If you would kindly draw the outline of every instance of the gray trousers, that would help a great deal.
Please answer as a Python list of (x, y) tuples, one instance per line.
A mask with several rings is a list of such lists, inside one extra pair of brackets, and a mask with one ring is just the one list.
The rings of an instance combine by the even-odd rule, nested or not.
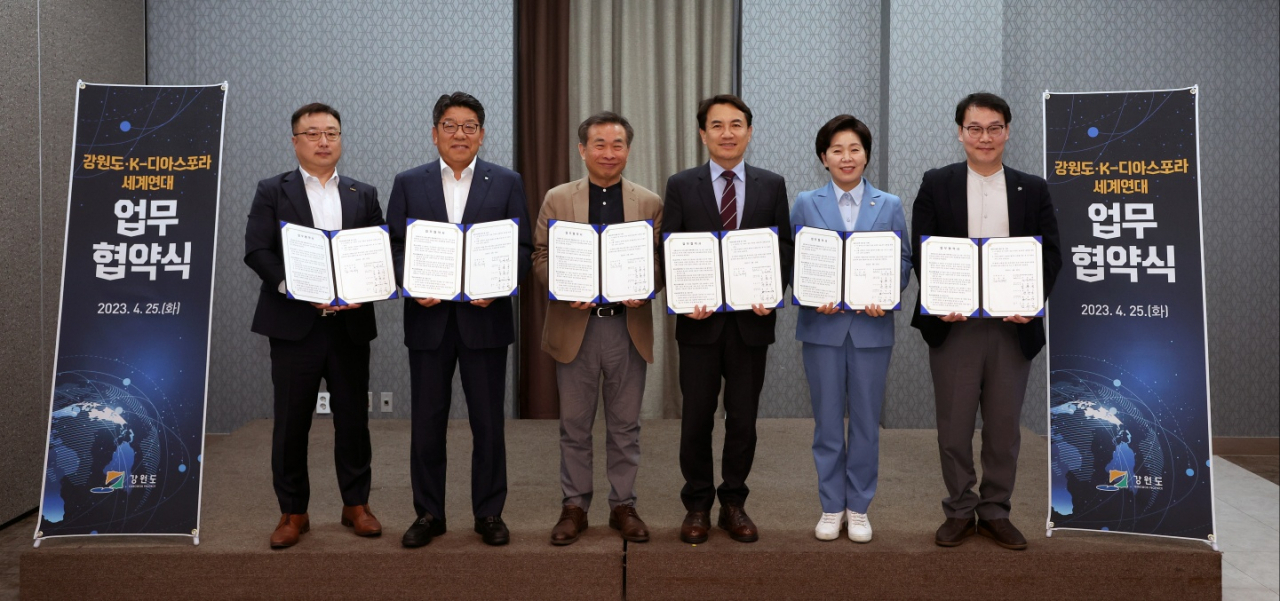
[[(953, 324), (943, 344), (930, 350), (930, 366), (934, 385), (938, 440), (942, 472), (948, 495), (941, 503), (947, 518), (971, 519), (975, 512), (983, 520), (1008, 518), (1020, 444), (1020, 416), (1031, 363), (1021, 352), (1015, 325), (996, 319), (974, 319)], [(980, 411), (983, 419), (981, 456), (983, 478), (977, 495), (972, 489), (976, 482), (972, 445), (976, 415)]]
[(612, 317), (590, 317), (586, 328), (582, 345), (574, 361), (567, 364), (557, 363), (557, 381), (560, 399), (561, 480), (564, 504), (589, 509), (593, 491), (593, 428), (603, 373), (603, 405), (605, 409), (607, 474), (611, 487), (609, 503), (611, 509), (619, 505), (635, 505), (635, 484), (639, 460), (640, 409), (643, 397), (647, 364), (631, 342), (625, 314)]

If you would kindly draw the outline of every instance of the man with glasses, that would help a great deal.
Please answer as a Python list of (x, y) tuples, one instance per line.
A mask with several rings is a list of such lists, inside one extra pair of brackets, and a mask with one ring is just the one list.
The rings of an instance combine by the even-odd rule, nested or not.
[[(941, 502), (946, 519), (936, 533), (935, 544), (946, 547), (958, 546), (977, 531), (1006, 549), (1025, 550), (1027, 541), (1009, 519), (1020, 441), (1020, 415), (1032, 360), (1046, 343), (1042, 319), (1019, 316), (970, 320), (958, 313), (941, 316), (921, 315), (918, 298), (912, 322), (929, 345), (930, 366), (934, 385), (938, 442), (943, 478), (949, 495)], [(1061, 266), (1057, 222), (1045, 179), (1005, 167), (1002, 154), (1009, 136), (1010, 108), (1001, 97), (988, 93), (974, 93), (959, 101), (955, 113), (958, 138), (965, 150), (966, 161), (926, 172), (914, 203), (911, 232), (914, 243), (912, 261), (918, 279), (921, 267), (920, 239), (925, 236), (964, 237), (999, 237), (1042, 236), (1044, 287), (1047, 296)], [(977, 483), (972, 448), (976, 415), (980, 411), (983, 419), (981, 460), (984, 470), (978, 494), (971, 489)]]
[(335, 465), (343, 504), (341, 523), (362, 536), (378, 536), (382, 527), (369, 508), (371, 446), (367, 423), (370, 341), (377, 336), (374, 307), (357, 305), (330, 306), (289, 299), (286, 294), (279, 222), (283, 221), (331, 231), (384, 224), (376, 188), (335, 173), (342, 152), (341, 123), (337, 109), (316, 102), (299, 108), (292, 116), (292, 144), (300, 168), (260, 181), (246, 224), (244, 260), (263, 280), (251, 330), (269, 337), (274, 400), (272, 459), (273, 483), (282, 515), (269, 541), (273, 548), (292, 547), (309, 528), (307, 453), (308, 434), (321, 379), (325, 380), (333, 413)]
[[(446, 435), (455, 367), (460, 368), (472, 436), (471, 491), (475, 530), (489, 546), (509, 543), (509, 532), (501, 517), (507, 491), (504, 420), (507, 347), (516, 339), (511, 298), (507, 297), (460, 302), (431, 298), (406, 298), (404, 312), (405, 345), (409, 348), (412, 422), (410, 470), (416, 519), (401, 538), (404, 547), (421, 547), (445, 532)], [(469, 94), (457, 92), (439, 97), (432, 114), (431, 139), (439, 152), (439, 159), (403, 172), (395, 176), (387, 212), (393, 253), (398, 275), (403, 273), (407, 219), (470, 224), (515, 218), (519, 220), (518, 283), (529, 272), (532, 247), (523, 183), (518, 173), (476, 158), (485, 137), (483, 104)]]
[[(714, 307), (699, 306), (692, 314), (676, 316), (676, 337), (679, 349), (679, 379), (683, 400), (680, 452), (681, 470), (686, 482), (680, 494), (687, 511), (680, 533), (681, 540), (692, 545), (707, 541), (712, 507), (718, 495), (720, 506), (717, 524), (738, 542), (755, 542), (759, 531), (743, 508), (749, 491), (746, 481), (752, 466), (756, 444), (756, 419), (763, 383), (768, 348), (775, 340), (775, 314), (773, 308), (755, 304), (751, 311), (716, 312)], [(699, 134), (711, 157), (709, 162), (675, 174), (667, 181), (662, 232), (698, 232), (777, 227), (784, 284), (788, 283), (793, 243), (784, 177), (745, 163), (744, 158), (752, 133), (752, 112), (738, 96), (724, 94), (702, 100), (697, 111)], [(721, 467), (722, 483), (716, 488), (711, 439), (723, 381), (725, 418)]]

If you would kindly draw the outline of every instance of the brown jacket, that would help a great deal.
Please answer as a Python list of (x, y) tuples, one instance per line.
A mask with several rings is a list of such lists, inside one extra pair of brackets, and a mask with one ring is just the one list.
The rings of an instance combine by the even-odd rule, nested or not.
[[(545, 287), (548, 282), (548, 224), (551, 219), (587, 223), (589, 212), (588, 180), (585, 178), (558, 186), (548, 191), (539, 213), (534, 233), (533, 272)], [(549, 300), (543, 334), (542, 349), (560, 363), (572, 363), (579, 351), (590, 315), (588, 311), (571, 308), (569, 302)], [(624, 221), (637, 221), (649, 219), (653, 221), (655, 251), (659, 245), (663, 205), (657, 194), (623, 178)], [(646, 362), (653, 363), (653, 301), (637, 309), (628, 308), (626, 318), (632, 342)], [(656, 251), (654, 268), (656, 289), (662, 289), (662, 273)]]

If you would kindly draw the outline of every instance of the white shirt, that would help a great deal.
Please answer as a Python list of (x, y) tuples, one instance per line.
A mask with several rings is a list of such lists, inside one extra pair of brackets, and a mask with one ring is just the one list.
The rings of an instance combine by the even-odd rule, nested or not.
[(833, 181), (833, 188), (836, 192), (837, 196), (837, 203), (846, 227), (846, 231), (853, 231), (859, 214), (861, 204), (865, 191), (865, 187), (862, 179), (851, 191), (844, 191)]
[(461, 179), (456, 178), (452, 169), (440, 158), (440, 163), (444, 195), (446, 205), (447, 217), (451, 223), (461, 223), (472, 182), (476, 160), (473, 156), (471, 163), (462, 170)]
[[(340, 230), (342, 226), (341, 202), (338, 191), (339, 176), (336, 172), (323, 184), (316, 178), (299, 165), (299, 170), (303, 177), (305, 190), (310, 208), (314, 227), (325, 230)], [(286, 281), (281, 281), (277, 287), (281, 295), (286, 293)]]
[(734, 185), (736, 203), (736, 222), (735, 227), (741, 227), (745, 198), (745, 161), (740, 161), (732, 170), (726, 170), (714, 161), (709, 161), (712, 181), (717, 211), (718, 211), (725, 187), (727, 184), (722, 175), (725, 171), (731, 171), (735, 174)]
[(314, 227), (325, 230), (342, 230), (342, 211), (338, 188), (339, 177), (335, 170), (333, 174), (327, 181), (323, 183), (300, 166), (299, 169), (303, 177), (306, 192), (311, 210)]
[(1009, 237), (1008, 204), (1006, 186), (1003, 168), (992, 175), (982, 176), (969, 167), (967, 181), (967, 190), (968, 234), (969, 238)]

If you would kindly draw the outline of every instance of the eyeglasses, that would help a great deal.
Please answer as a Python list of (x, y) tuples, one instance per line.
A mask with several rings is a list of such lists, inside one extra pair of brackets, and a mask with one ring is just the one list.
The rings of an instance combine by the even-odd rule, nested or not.
[(470, 121), (460, 124), (450, 121), (441, 121), (438, 125), (445, 133), (451, 135), (457, 132), (459, 128), (467, 135), (473, 135), (477, 133), (481, 127), (478, 123)]
[(977, 139), (981, 137), (984, 132), (993, 138), (998, 137), (1005, 131), (1006, 127), (1003, 123), (984, 127), (974, 125), (968, 126), (964, 128), (969, 138)]
[(340, 139), (341, 133), (340, 131), (330, 130), (326, 131), (308, 130), (307, 131), (294, 133), (293, 136), (304, 136), (307, 141), (314, 142), (319, 141), (322, 135), (330, 142), (336, 142)]

